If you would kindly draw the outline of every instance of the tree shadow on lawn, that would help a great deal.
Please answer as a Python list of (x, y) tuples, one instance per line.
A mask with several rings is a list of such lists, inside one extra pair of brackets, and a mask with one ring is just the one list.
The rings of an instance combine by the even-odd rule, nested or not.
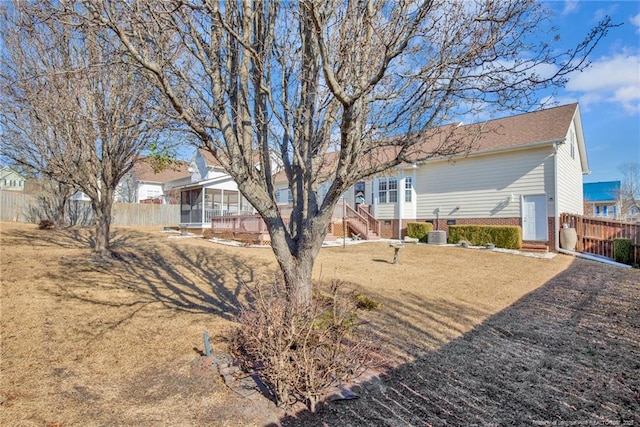
[(618, 268), (577, 258), (569, 268), (504, 310), (492, 316), (469, 332), (440, 348), (355, 387), (360, 399), (323, 404), (315, 415), (305, 412), (281, 418), (281, 427), (304, 426), (488, 425), (556, 425), (560, 422), (605, 425), (640, 425), (640, 415), (640, 272)]
[[(106, 261), (72, 258), (62, 259), (59, 276), (49, 275), (58, 285), (57, 291), (48, 290), (57, 297), (73, 298), (100, 305), (130, 307), (158, 303), (169, 309), (186, 312), (211, 314), (226, 320), (235, 320), (244, 302), (250, 301), (243, 287), (253, 285), (266, 277), (261, 273), (269, 270), (269, 266), (256, 260), (248, 260), (218, 249), (194, 246), (186, 248), (160, 244), (155, 246), (150, 245), (148, 239), (129, 236), (120, 236), (114, 243), (115, 259)], [(109, 293), (122, 290), (127, 290), (127, 297), (113, 298)], [(95, 291), (94, 295), (87, 296), (87, 292)], [(71, 276), (76, 280), (64, 280)]]
[[(55, 247), (69, 249), (93, 249), (95, 245), (94, 231), (92, 227), (80, 227), (74, 226), (57, 229), (38, 229), (37, 225), (33, 223), (32, 228), (23, 228), (7, 230), (2, 230), (2, 239), (4, 243), (9, 245), (13, 242), (20, 242), (29, 241), (31, 246), (40, 247)], [(141, 239), (141, 236), (134, 237), (130, 234), (120, 232), (115, 230), (110, 232), (110, 245), (114, 247), (126, 245), (127, 241)]]
[(71, 229), (65, 229), (61, 230), (55, 229), (41, 230), (34, 224), (32, 229), (19, 228), (19, 229), (2, 230), (2, 236), (3, 244), (10, 245), (15, 242), (19, 244), (29, 241), (31, 246), (38, 247), (54, 247), (70, 249), (85, 248), (91, 247), (88, 233), (82, 233), (77, 230), (75, 234)]

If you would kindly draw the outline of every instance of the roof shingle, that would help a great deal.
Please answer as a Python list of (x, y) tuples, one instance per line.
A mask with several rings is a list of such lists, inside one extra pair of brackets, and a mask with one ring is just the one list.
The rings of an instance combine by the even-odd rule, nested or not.
[(134, 164), (134, 173), (137, 180), (143, 182), (164, 183), (188, 177), (192, 174), (188, 171), (189, 163), (182, 161), (177, 161), (163, 170), (158, 172), (154, 172), (153, 167), (148, 158), (143, 158)]

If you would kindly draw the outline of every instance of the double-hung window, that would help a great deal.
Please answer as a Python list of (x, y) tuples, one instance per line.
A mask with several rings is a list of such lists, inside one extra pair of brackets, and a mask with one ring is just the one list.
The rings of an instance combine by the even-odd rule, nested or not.
[(398, 183), (397, 178), (380, 178), (378, 184), (378, 193), (379, 203), (396, 203), (398, 200)]
[(413, 185), (412, 184), (412, 177), (405, 177), (405, 202), (411, 202), (412, 200)]

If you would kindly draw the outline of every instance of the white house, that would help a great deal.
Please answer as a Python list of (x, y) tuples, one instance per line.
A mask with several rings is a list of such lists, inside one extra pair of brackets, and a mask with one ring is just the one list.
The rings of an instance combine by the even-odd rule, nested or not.
[[(589, 170), (579, 108), (576, 103), (469, 125), (448, 126), (452, 137), (461, 141), (472, 137), (472, 148), (467, 154), (450, 157), (436, 157), (425, 161), (405, 163), (383, 174), (357, 183), (345, 193), (344, 198), (349, 209), (350, 228), (358, 234), (366, 228), (365, 238), (401, 238), (405, 236), (407, 224), (411, 222), (432, 222), (434, 229), (448, 231), (449, 225), (521, 225), (524, 245), (543, 245), (553, 249), (558, 249), (559, 217), (561, 213), (583, 214), (582, 178)], [(212, 216), (255, 212), (238, 191), (237, 186), (207, 151), (198, 151), (191, 164), (193, 183), (182, 188), (182, 226), (208, 227)], [(275, 176), (278, 204), (285, 205), (291, 203), (285, 175), (281, 173)], [(441, 140), (431, 137), (421, 142), (416, 149), (429, 153)], [(323, 198), (326, 185), (320, 185), (318, 197)], [(337, 153), (327, 153), (328, 158)]]
[(2, 167), (0, 170), (0, 190), (20, 191), (24, 191), (25, 181), (26, 183), (26, 179), (12, 169), (8, 167)]
[[(116, 188), (114, 202), (126, 203), (179, 204), (179, 193), (175, 189), (190, 182), (189, 163), (182, 161), (176, 161), (159, 171), (155, 171), (152, 163), (148, 158), (142, 157), (134, 164), (132, 169), (121, 179)], [(71, 196), (71, 200), (80, 201), (90, 201), (89, 197), (82, 191), (77, 191)]]
[(200, 149), (195, 152), (188, 169), (190, 173), (190, 183), (179, 187), (181, 210), (180, 227), (192, 229), (202, 229), (211, 228), (211, 218), (215, 216), (222, 216), (251, 214), (255, 212), (253, 208), (240, 193), (236, 183), (224, 170), (210, 152)]
[(191, 176), (189, 170), (189, 163), (182, 161), (176, 161), (159, 171), (155, 171), (152, 162), (147, 158), (142, 158), (135, 163), (133, 169), (121, 181), (116, 190), (116, 201), (128, 203), (147, 203), (170, 204), (179, 203), (179, 194), (174, 190), (190, 182)]
[[(468, 154), (451, 157), (438, 157), (422, 162), (403, 164), (379, 176), (359, 182), (345, 193), (346, 202), (364, 216), (369, 212), (379, 223), (380, 237), (393, 238), (404, 238), (408, 222), (432, 222), (435, 229), (447, 231), (450, 225), (521, 225), (524, 246), (545, 245), (552, 249), (558, 248), (559, 213), (583, 214), (582, 178), (589, 170), (579, 108), (577, 103), (475, 124), (457, 126), (451, 137), (462, 139), (474, 137), (473, 147)], [(418, 148), (428, 151), (439, 142), (426, 139)], [(279, 182), (283, 203), (286, 199), (286, 182)]]
[(605, 182), (587, 183), (583, 184), (584, 212), (586, 216), (617, 220), (621, 219), (622, 212), (621, 185), (621, 181), (609, 181)]
[(381, 220), (381, 237), (403, 237), (408, 222), (425, 221), (432, 222), (435, 229), (447, 231), (449, 225), (458, 224), (495, 225), (517, 225), (522, 227), (522, 238), (525, 245), (541, 243), (557, 249), (560, 213), (583, 214), (582, 176), (589, 173), (585, 144), (578, 104), (572, 104), (461, 127), (458, 131), (471, 135), (476, 135), (474, 127), (483, 131), (468, 155), (451, 158), (436, 158), (417, 164), (406, 164), (364, 183), (366, 202), (372, 205), (371, 210), (377, 220)]

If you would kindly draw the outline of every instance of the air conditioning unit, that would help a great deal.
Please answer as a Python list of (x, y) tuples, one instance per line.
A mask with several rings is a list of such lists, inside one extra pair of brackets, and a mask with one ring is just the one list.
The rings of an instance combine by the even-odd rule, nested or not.
[(427, 242), (428, 244), (439, 245), (443, 245), (447, 243), (446, 235), (445, 231), (439, 230), (435, 231), (432, 231), (428, 233), (428, 237)]

